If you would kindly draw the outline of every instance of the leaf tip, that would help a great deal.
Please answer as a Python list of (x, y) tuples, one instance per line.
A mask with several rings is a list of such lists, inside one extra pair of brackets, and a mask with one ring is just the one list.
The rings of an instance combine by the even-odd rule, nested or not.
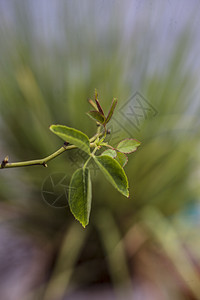
[(84, 229), (85, 229), (88, 224), (89, 224), (89, 220), (84, 220), (81, 218), (80, 218), (70, 209), (72, 213), (73, 217), (74, 215), (75, 220), (79, 222)]
[(143, 143), (139, 141), (140, 140), (135, 139), (138, 143), (138, 147)]
[(94, 93), (95, 95), (95, 99), (99, 98), (98, 97), (98, 92), (96, 88), (95, 89)]
[(89, 223), (89, 218), (88, 218), (84, 220), (82, 218), (82, 220), (78, 218), (75, 216), (74, 216), (77, 221), (81, 224), (84, 229), (86, 228), (86, 227)]
[(117, 98), (113, 98), (112, 103), (110, 109), (106, 118), (106, 124), (109, 122), (112, 116), (114, 111), (117, 104)]
[(128, 198), (130, 198), (130, 196), (128, 188), (127, 189), (127, 190), (122, 194)]
[(49, 128), (53, 133), (55, 125), (53, 124), (49, 126)]
[(85, 224), (81, 223), (82, 227), (85, 229), (87, 228), (85, 227), (89, 224), (87, 223)]

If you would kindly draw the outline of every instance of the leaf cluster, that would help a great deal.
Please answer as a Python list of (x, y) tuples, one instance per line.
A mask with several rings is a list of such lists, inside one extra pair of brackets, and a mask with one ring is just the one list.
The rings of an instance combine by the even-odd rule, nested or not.
[[(117, 103), (117, 99), (113, 98), (111, 106), (107, 115), (105, 115), (98, 99), (97, 91), (95, 89), (95, 102), (90, 99), (89, 102), (94, 109), (87, 113), (98, 125), (96, 134), (91, 139), (84, 133), (76, 129), (61, 125), (51, 125), (50, 130), (66, 142), (75, 146), (88, 154), (88, 158), (82, 167), (76, 170), (72, 176), (69, 188), (69, 206), (71, 211), (74, 216), (82, 225), (84, 227), (88, 224), (91, 210), (92, 194), (92, 188), (90, 172), (88, 165), (90, 159), (93, 159), (107, 180), (122, 194), (127, 197), (129, 197), (129, 186), (127, 177), (124, 168), (128, 161), (127, 155), (137, 150), (137, 147), (140, 146), (140, 142), (135, 139), (129, 138), (121, 140), (116, 148), (113, 147), (104, 141), (107, 133), (106, 126), (111, 119)], [(100, 154), (96, 154), (102, 147), (107, 148)]]

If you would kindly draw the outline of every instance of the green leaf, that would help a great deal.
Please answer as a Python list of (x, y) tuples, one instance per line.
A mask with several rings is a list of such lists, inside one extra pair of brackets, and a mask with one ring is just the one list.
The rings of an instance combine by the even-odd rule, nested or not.
[(77, 170), (76, 170), (72, 176), (70, 183), (69, 190), (69, 203), (70, 209), (75, 218), (81, 223), (84, 228), (89, 222), (89, 218), (91, 209), (92, 191), (91, 184), (90, 173), (88, 168), (81, 168)]
[(141, 143), (138, 140), (134, 139), (128, 138), (126, 139), (125, 139), (119, 142), (119, 143), (116, 148), (118, 151), (129, 154), (130, 153), (131, 153), (137, 150), (137, 147), (140, 146)]
[(96, 87), (94, 93), (95, 99), (99, 98), (98, 97), (98, 93)]
[(51, 125), (50, 128), (51, 131), (65, 141), (76, 146), (84, 151), (89, 154), (90, 154), (90, 144), (88, 136), (83, 133), (80, 131), (73, 128), (68, 127), (63, 125)]
[(102, 124), (106, 123), (105, 122), (105, 116), (103, 115), (98, 111), (89, 111), (87, 114), (93, 119), (98, 122)]
[(116, 161), (123, 167), (127, 164), (128, 160), (128, 158), (125, 154), (121, 152), (117, 152), (117, 156), (115, 158)]
[(95, 101), (97, 105), (99, 111), (103, 116), (104, 114), (103, 109), (102, 108), (98, 100), (99, 99), (95, 99)]
[(92, 99), (89, 99), (88, 101), (95, 110), (98, 110), (97, 106)]
[(111, 105), (109, 112), (106, 119), (106, 124), (109, 122), (113, 114), (115, 108), (117, 104), (117, 100), (118, 99), (114, 98)]
[(115, 158), (117, 155), (116, 151), (113, 149), (109, 149), (105, 150), (104, 152), (102, 152), (101, 156), (106, 155), (111, 156), (109, 157)]
[(98, 100), (98, 93), (96, 89), (95, 90), (95, 101), (99, 111), (103, 116), (104, 114), (103, 110)]
[(111, 157), (106, 155), (102, 155), (104, 156), (93, 156), (94, 159), (97, 164), (104, 175), (111, 184), (120, 192), (125, 196), (127, 197), (129, 196), (128, 185), (128, 181), (125, 173), (123, 169), (117, 161)]

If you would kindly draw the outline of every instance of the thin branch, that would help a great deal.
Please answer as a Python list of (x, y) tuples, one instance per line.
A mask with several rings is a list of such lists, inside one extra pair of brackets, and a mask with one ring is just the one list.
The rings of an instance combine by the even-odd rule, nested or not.
[[(21, 162), (17, 162), (9, 163), (8, 161), (8, 157), (5, 158), (0, 165), (0, 169), (10, 168), (19, 167), (23, 167), (37, 165), (42, 165), (45, 167), (47, 167), (47, 162), (48, 162), (55, 158), (67, 150), (78, 148), (74, 145), (64, 145), (56, 151), (50, 155), (46, 157), (41, 159), (25, 161)], [(95, 144), (94, 140), (103, 134), (99, 132), (96, 133), (90, 140), (90, 147), (95, 147), (96, 144)]]
[(47, 167), (47, 162), (48, 162), (61, 154), (65, 151), (67, 150), (76, 148), (76, 146), (72, 145), (68, 145), (70, 146), (63, 146), (55, 152), (48, 156), (42, 159), (32, 160), (20, 162), (7, 163), (5, 164), (3, 160), (2, 164), (1, 162), (0, 169), (8, 168), (21, 167), (37, 165), (44, 165), (42, 166)]

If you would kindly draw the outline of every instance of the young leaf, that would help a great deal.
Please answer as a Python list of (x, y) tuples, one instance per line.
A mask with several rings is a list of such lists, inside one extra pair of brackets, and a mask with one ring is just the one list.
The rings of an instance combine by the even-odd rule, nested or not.
[(84, 228), (89, 222), (89, 218), (91, 209), (92, 191), (91, 184), (90, 173), (88, 168), (81, 168), (77, 170), (76, 170), (72, 176), (70, 183), (69, 190), (69, 203), (70, 209), (75, 218), (81, 223)]
[(101, 156), (105, 155), (109, 156), (113, 158), (115, 158), (117, 155), (116, 151), (113, 149), (107, 149), (103, 152), (102, 152)]
[(99, 98), (98, 97), (98, 93), (96, 87), (94, 93), (95, 99)]
[(127, 197), (129, 196), (128, 185), (128, 181), (125, 173), (123, 169), (117, 161), (111, 157), (106, 155), (102, 155), (104, 156), (94, 156), (94, 159), (97, 164), (104, 175), (111, 184), (120, 192), (125, 196)]
[(99, 99), (95, 99), (95, 101), (97, 105), (99, 111), (103, 116), (104, 114), (103, 109), (102, 108), (98, 100)]
[(51, 124), (50, 129), (53, 133), (57, 135), (66, 142), (70, 142), (69, 143), (74, 145), (81, 149), (87, 153), (90, 154), (90, 144), (88, 136), (83, 133), (80, 131), (73, 128), (68, 127), (63, 125), (52, 125)]
[(117, 104), (117, 100), (118, 99), (114, 98), (111, 105), (109, 112), (106, 119), (106, 124), (109, 122), (113, 114), (115, 108)]
[(98, 122), (102, 124), (106, 123), (105, 122), (105, 116), (103, 115), (98, 111), (89, 111), (87, 114), (93, 119)]
[(136, 151), (138, 146), (140, 146), (141, 143), (135, 139), (128, 138), (126, 139), (125, 139), (119, 142), (119, 143), (116, 148), (119, 151), (123, 153), (127, 153), (128, 154), (133, 152)]
[(99, 111), (103, 116), (104, 114), (103, 110), (98, 100), (98, 94), (96, 88), (95, 90), (95, 101)]
[(92, 99), (89, 99), (88, 101), (95, 110), (98, 110), (97, 106)]
[(117, 160), (119, 164), (123, 167), (127, 164), (128, 160), (128, 158), (125, 154), (121, 152), (117, 152), (117, 156), (115, 158), (116, 162)]

